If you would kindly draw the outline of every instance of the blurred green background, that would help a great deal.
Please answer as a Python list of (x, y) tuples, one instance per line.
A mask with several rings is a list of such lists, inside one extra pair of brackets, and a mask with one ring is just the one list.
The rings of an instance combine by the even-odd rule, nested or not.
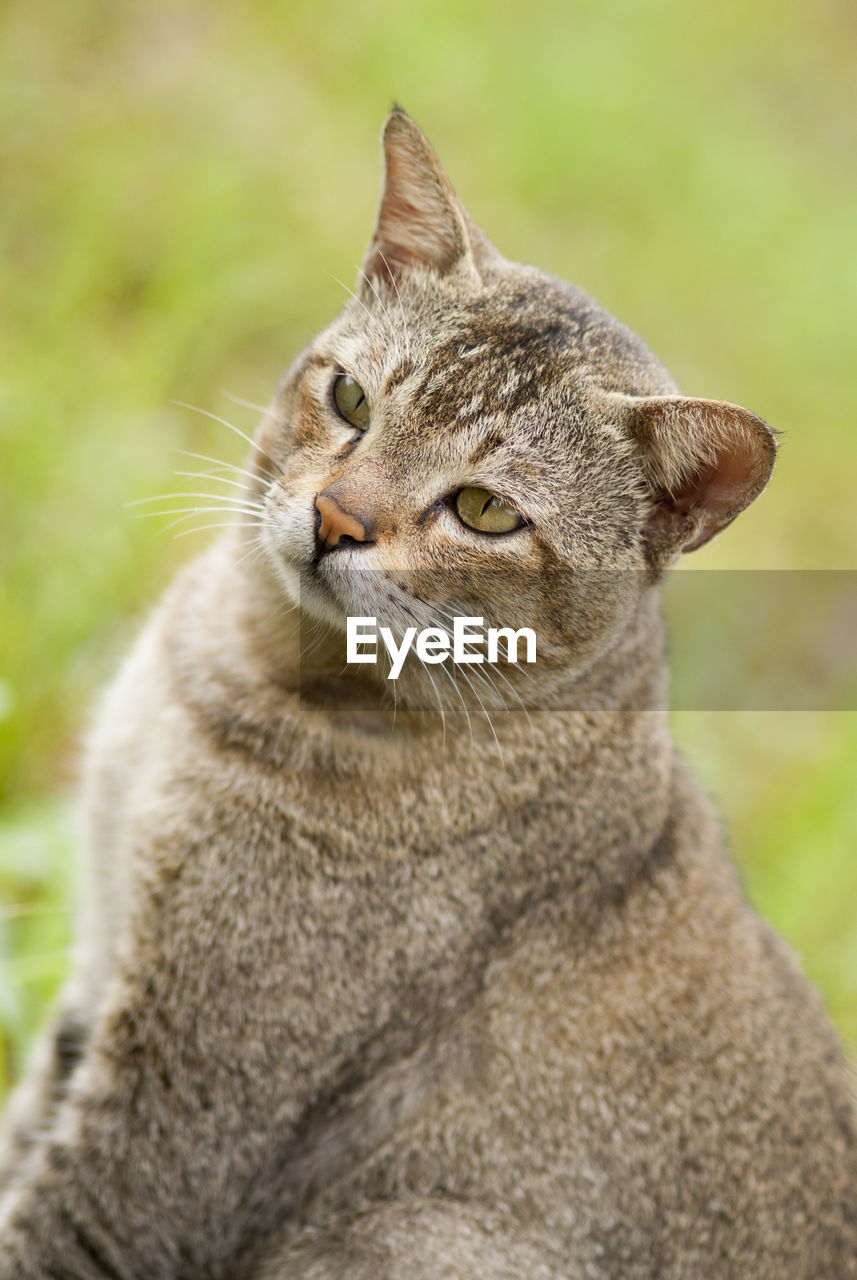
[[(177, 447), (240, 462), (242, 444), (224, 428), (170, 403), (187, 400), (252, 430), (255, 415), (222, 394), (265, 402), (286, 363), (341, 304), (371, 230), (380, 174), (378, 131), (391, 99), (399, 98), (430, 135), (465, 202), (505, 253), (575, 280), (644, 336), (690, 392), (742, 401), (786, 433), (774, 487), (726, 536), (695, 558), (707, 567), (856, 568), (854, 409), (857, 10), (842, 0), (748, 0), (693, 6), (677, 0), (536, 0), (394, 5), (368, 0), (329, 3), (7, 0), (0, 17), (0, 236), (0, 406), (2, 501), (0, 516), (0, 1093), (13, 1076), (66, 966), (76, 863), (72, 790), (90, 703), (176, 564), (212, 535), (175, 540), (125, 507), (132, 499), (191, 487), (172, 472), (193, 469)], [(679, 713), (678, 739), (719, 802), (752, 898), (801, 954), (852, 1051), (857, 1042), (857, 714)]]

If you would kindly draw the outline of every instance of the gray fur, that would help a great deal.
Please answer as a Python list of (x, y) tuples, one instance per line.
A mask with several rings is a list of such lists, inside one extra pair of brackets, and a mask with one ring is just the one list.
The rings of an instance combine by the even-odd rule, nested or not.
[[(818, 1280), (857, 1274), (857, 1126), (837, 1039), (791, 954), (745, 904), (709, 805), (677, 759), (667, 729), (658, 582), (666, 565), (725, 525), (764, 487), (774, 462), (773, 435), (746, 409), (684, 397), (641, 342), (574, 287), (502, 259), (459, 204), (422, 134), (398, 111), (386, 126), (387, 184), (357, 297), (292, 367), (258, 429), (246, 498), (260, 504), (259, 533), (235, 527), (181, 574), (145, 629), (101, 707), (86, 764), (85, 803), (92, 872), (73, 979), (8, 1115), (0, 1215), (0, 1277), (353, 1280), (723, 1278)], [(437, 621), (440, 608), (474, 604), (491, 622), (535, 625), (543, 648), (535, 671), (506, 670), (507, 685), (477, 686), (430, 685), (422, 668), (402, 677), (394, 719), (382, 670), (339, 676), (342, 612), (375, 612), (393, 623)], [(494, 489), (527, 517), (522, 531), (492, 539), (459, 525), (447, 497), (467, 483)], [(314, 500), (322, 489), (376, 537), (316, 557)], [(362, 438), (336, 417), (329, 390), (338, 367), (358, 377), (373, 411)]]

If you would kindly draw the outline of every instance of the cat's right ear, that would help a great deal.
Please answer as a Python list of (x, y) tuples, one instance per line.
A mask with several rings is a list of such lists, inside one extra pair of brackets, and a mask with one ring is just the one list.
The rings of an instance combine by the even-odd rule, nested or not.
[(679, 554), (700, 548), (740, 514), (766, 487), (774, 466), (777, 444), (774, 432), (760, 417), (737, 405), (721, 401), (680, 396), (642, 397), (612, 394), (611, 405), (639, 447), (645, 478), (653, 501), (643, 532), (651, 563), (663, 567)]
[(384, 156), (384, 183), (375, 229), (362, 269), (361, 292), (365, 292), (368, 280), (393, 281), (415, 267), (429, 268), (443, 275), (457, 269), (478, 273), (478, 260), (499, 256), (466, 213), (446, 177), (434, 151), (423, 134), (406, 113), (397, 109), (386, 120), (382, 136)]

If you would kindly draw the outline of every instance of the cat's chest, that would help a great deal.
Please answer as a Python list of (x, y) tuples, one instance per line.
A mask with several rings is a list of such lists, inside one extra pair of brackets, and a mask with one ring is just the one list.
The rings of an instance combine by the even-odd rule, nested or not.
[(201, 856), (188, 872), (197, 882), (194, 895), (221, 907), (230, 917), (253, 918), (247, 944), (258, 952), (261, 937), (319, 973), (319, 967), (356, 966), (365, 974), (374, 966), (403, 974), (441, 954), (454, 952), (479, 930), (504, 877), (500, 867), (512, 865), (512, 838), (496, 815), (467, 813), (449, 800), (442, 805), (418, 796), (394, 797), (385, 804), (359, 794), (359, 787), (333, 785), (297, 774), (256, 787), (251, 802), (234, 810), (230, 821), (210, 832), (210, 843), (219, 849), (218, 857)]
[(200, 785), (199, 776), (180, 823), (150, 835), (138, 850), (136, 908), (129, 919), (124, 953), (132, 986), (142, 983), (141, 956), (155, 958), (157, 993), (141, 990), (140, 999), (149, 1006), (154, 998), (166, 1019), (189, 1027), (189, 1041), (207, 1056), (229, 1045), (229, 1079), (237, 1072), (251, 1081), (246, 1108), (269, 1107), (277, 1097), (293, 1097), (297, 1115), (304, 1098), (324, 1089), (344, 1071), (368, 1072), (391, 1055), (409, 1054), (424, 1035), (472, 997), (486, 956), (521, 909), (523, 888), (504, 881), (500, 866), (509, 851), (493, 826), (466, 825), (456, 811), (433, 826), (412, 822), (413, 807), (392, 813), (359, 805), (347, 788), (334, 795), (304, 778), (259, 777)]
[[(342, 986), (372, 988), (401, 983), (428, 968), (442, 980), (444, 972), (490, 927), (520, 856), (519, 839), (496, 812), (478, 812), (459, 796), (405, 788), (402, 794), (366, 794), (360, 781), (330, 779), (307, 771), (239, 769), (234, 762), (203, 770), (197, 753), (195, 774), (183, 788), (182, 806), (151, 805), (131, 823), (137, 832), (133, 862), (139, 901), (156, 907), (148, 925), (159, 933), (161, 944), (183, 953), (182, 968), (206, 975), (218, 971), (221, 985), (244, 986), (250, 1005), (299, 995), (313, 1000)], [(164, 785), (175, 793), (175, 774)], [(150, 913), (136, 914), (141, 925)]]

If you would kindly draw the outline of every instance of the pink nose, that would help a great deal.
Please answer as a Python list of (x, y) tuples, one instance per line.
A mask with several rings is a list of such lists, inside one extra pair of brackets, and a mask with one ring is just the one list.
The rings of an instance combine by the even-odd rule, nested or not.
[(332, 497), (321, 494), (317, 497), (315, 505), (321, 517), (321, 522), (317, 534), (319, 545), (325, 549), (336, 547), (342, 537), (348, 537), (359, 542), (371, 541), (371, 537), (365, 524), (352, 515), (343, 511)]

